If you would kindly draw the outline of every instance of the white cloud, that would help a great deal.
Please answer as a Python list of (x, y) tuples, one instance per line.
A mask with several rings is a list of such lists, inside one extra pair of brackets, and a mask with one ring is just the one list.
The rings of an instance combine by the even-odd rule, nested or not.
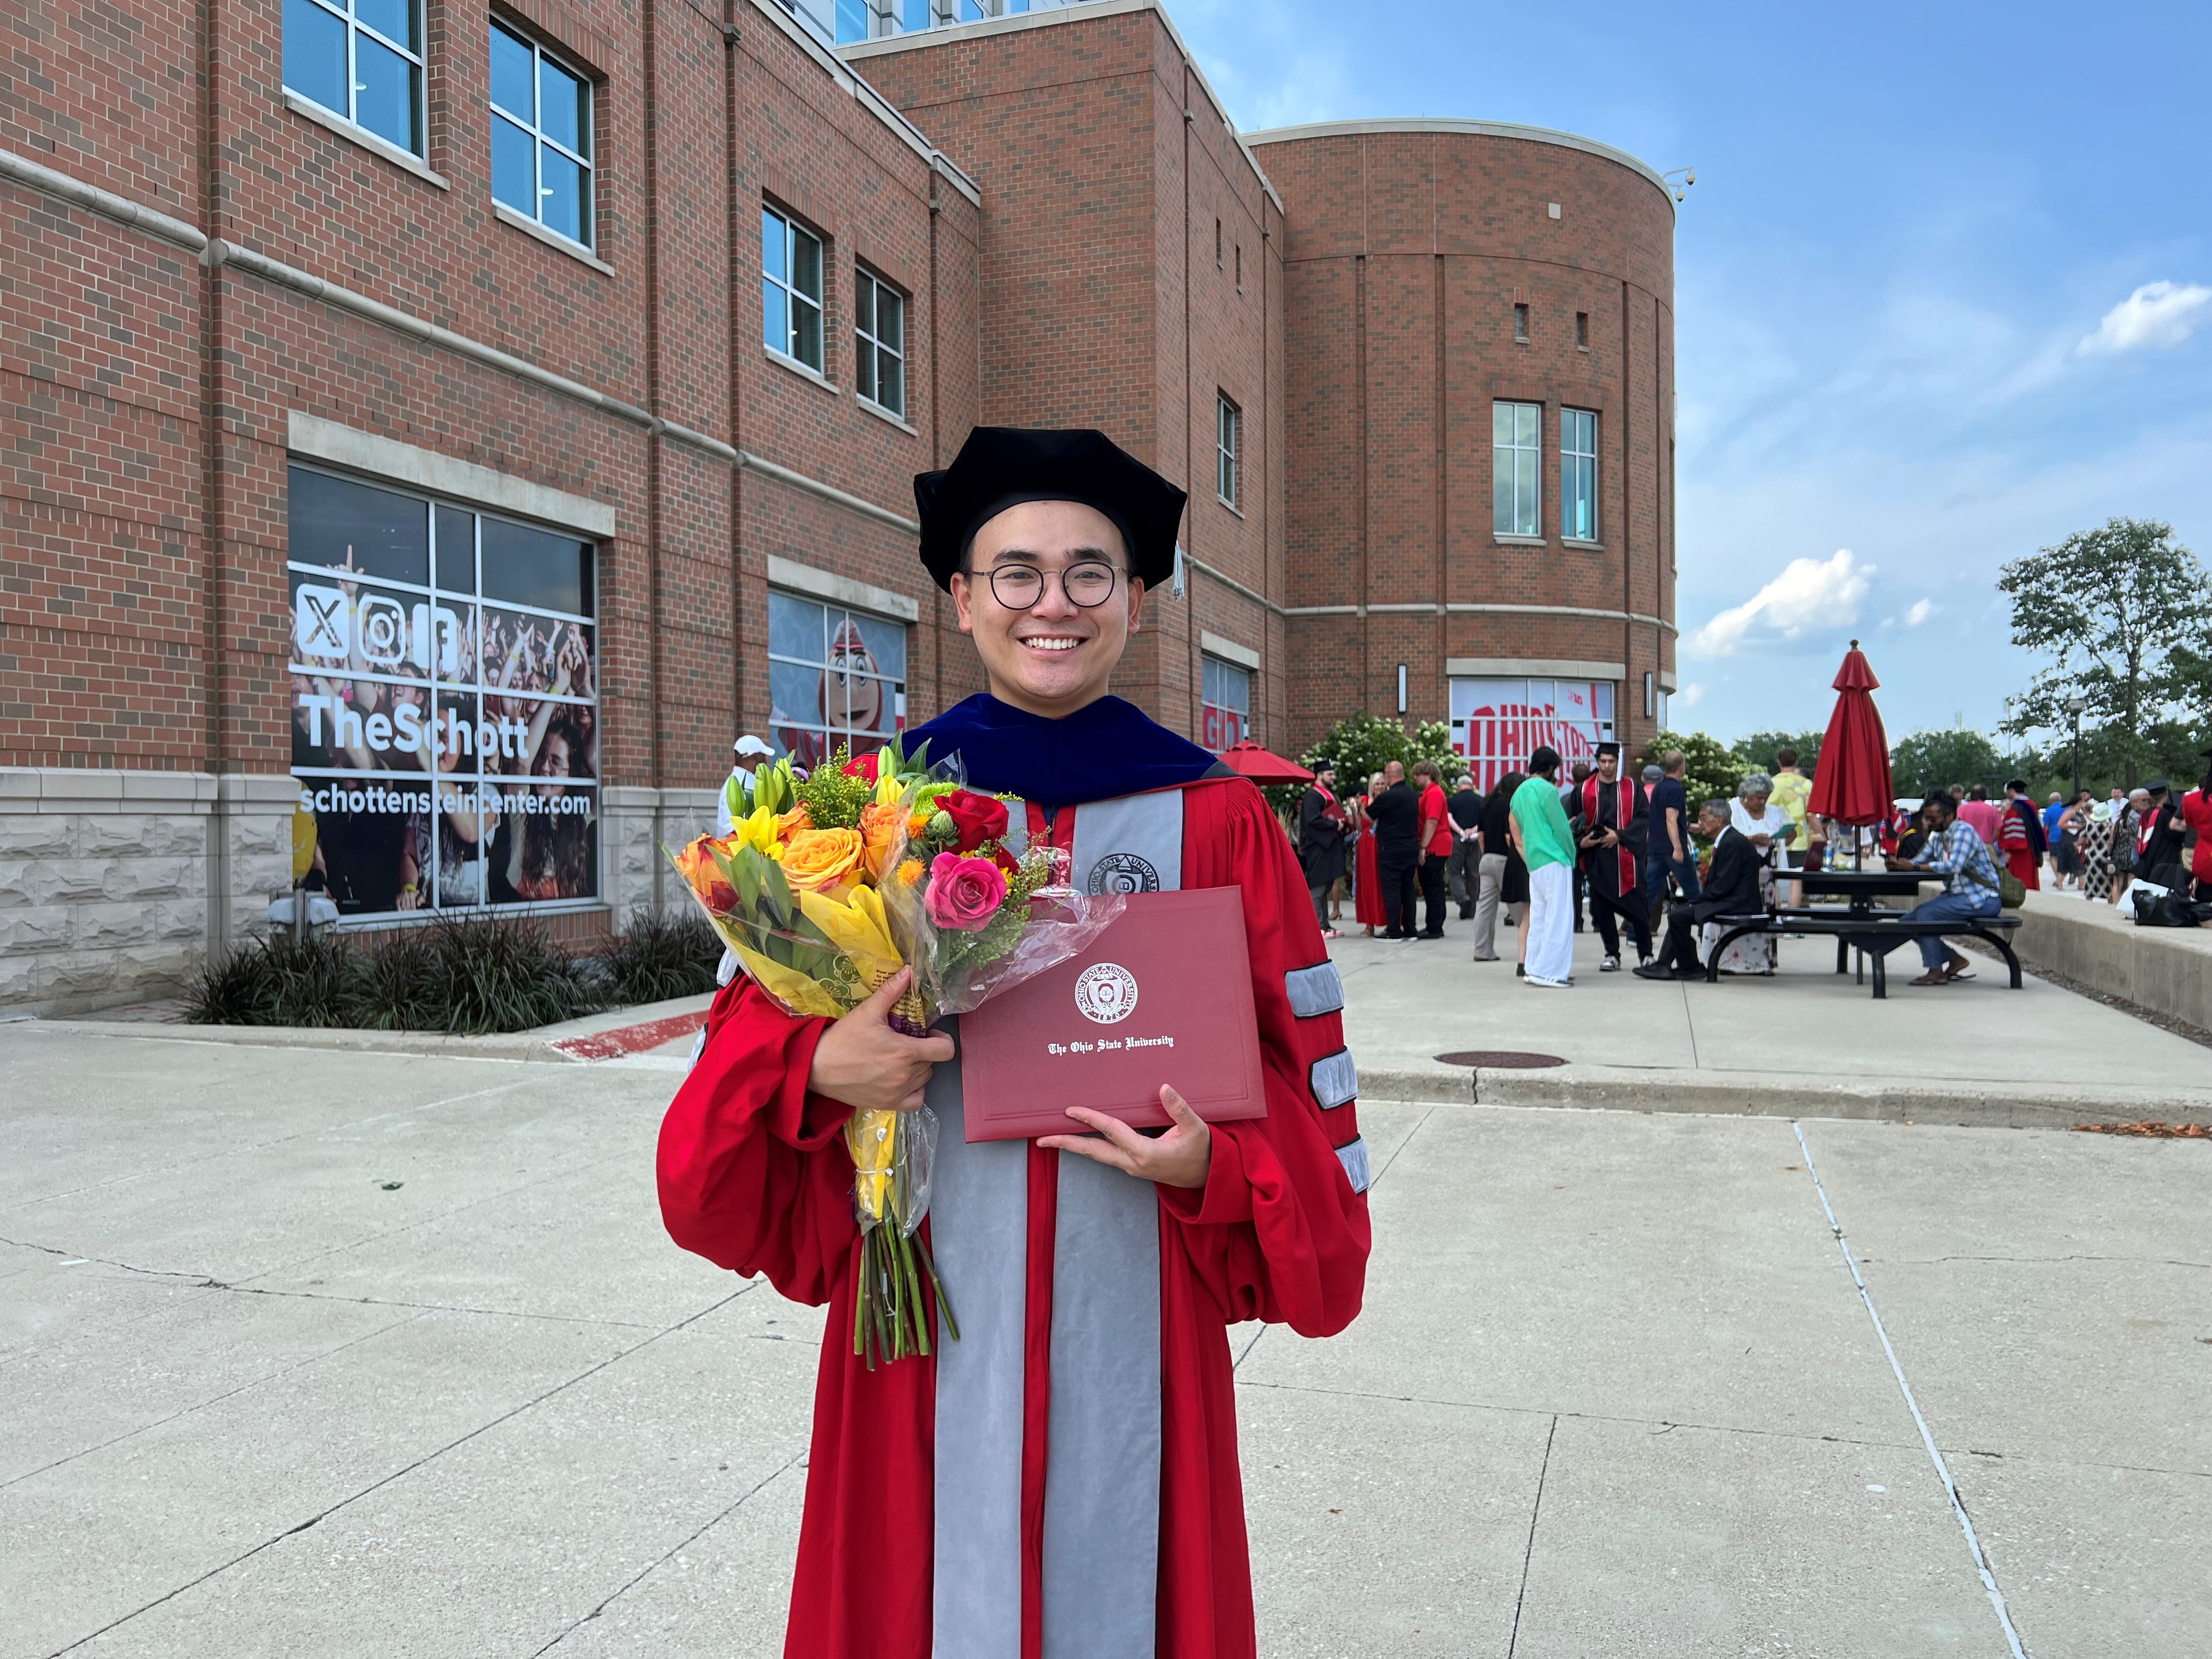
[(1677, 700), (1685, 708), (1694, 708), (1704, 699), (1705, 689), (1701, 683), (1691, 682), (1682, 686), (1677, 695)]
[(1908, 628), (1916, 628), (1925, 623), (1936, 609), (1930, 599), (1923, 598), (1911, 605), (1904, 614), (1904, 625)]
[(2095, 332), (2082, 338), (2075, 349), (2078, 355), (2114, 354), (2143, 348), (2156, 349), (2176, 347), (2186, 340), (2202, 319), (2201, 314), (2212, 301), (2212, 289), (2198, 284), (2178, 285), (2166, 280), (2141, 285), (2126, 299), (2106, 313)]
[(1749, 600), (1719, 612), (1686, 641), (1686, 648), (1694, 656), (1716, 657), (1734, 655), (1754, 631), (1794, 640), (1811, 629), (1849, 626), (1856, 622), (1875, 567), (1859, 563), (1849, 549), (1840, 549), (1826, 561), (1796, 558)]

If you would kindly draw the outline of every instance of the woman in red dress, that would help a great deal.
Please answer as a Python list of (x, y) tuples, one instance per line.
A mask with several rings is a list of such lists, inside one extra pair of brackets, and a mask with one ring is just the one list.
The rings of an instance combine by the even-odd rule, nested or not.
[(1371, 777), (1365, 794), (1354, 801), (1359, 823), (1355, 876), (1355, 920), (1364, 926), (1364, 937), (1374, 938), (1376, 927), (1388, 925), (1382, 892), (1375, 830), (1366, 806), (1385, 787), (1381, 773)]

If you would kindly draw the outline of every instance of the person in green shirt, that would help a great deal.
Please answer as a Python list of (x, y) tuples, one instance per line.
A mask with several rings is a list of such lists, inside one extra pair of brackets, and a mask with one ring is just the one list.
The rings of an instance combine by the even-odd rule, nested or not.
[[(1770, 805), (1780, 811), (1795, 827), (1793, 836), (1784, 843), (1783, 864), (1785, 868), (1805, 868), (1808, 848), (1816, 842), (1825, 843), (1825, 832), (1807, 810), (1811, 782), (1798, 769), (1798, 752), (1792, 747), (1785, 746), (1777, 750)], [(1780, 897), (1784, 905), (1799, 902), (1795, 883)]]
[(1515, 793), (1509, 808), (1513, 843), (1528, 869), (1530, 896), (1526, 948), (1526, 983), (1546, 988), (1565, 988), (1571, 983), (1574, 848), (1572, 833), (1559, 797), (1556, 777), (1561, 757), (1549, 746), (1539, 746), (1530, 757), (1529, 776)]

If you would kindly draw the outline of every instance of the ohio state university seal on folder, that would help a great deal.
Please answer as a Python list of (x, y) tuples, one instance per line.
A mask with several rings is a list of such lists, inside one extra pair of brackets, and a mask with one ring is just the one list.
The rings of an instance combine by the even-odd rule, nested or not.
[(1077, 957), (991, 999), (959, 1020), (965, 1139), (977, 1142), (1086, 1131), (1065, 1111), (1075, 1105), (1103, 1111), (1141, 1128), (1170, 1122), (1158, 1097), (1162, 1085), (1172, 1086), (1206, 1121), (1231, 1121), (1265, 1115), (1264, 1084), (1240, 889), (1219, 888), (1129, 894), (1123, 914)]

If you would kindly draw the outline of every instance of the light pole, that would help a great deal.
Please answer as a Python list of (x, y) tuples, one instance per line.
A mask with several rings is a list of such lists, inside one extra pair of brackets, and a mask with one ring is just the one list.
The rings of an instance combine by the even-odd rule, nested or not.
[(2074, 719), (2073, 754), (2073, 794), (2070, 799), (2078, 799), (2082, 789), (2081, 753), (2081, 717), (2086, 708), (2086, 700), (2077, 694), (2069, 698), (2064, 705)]

